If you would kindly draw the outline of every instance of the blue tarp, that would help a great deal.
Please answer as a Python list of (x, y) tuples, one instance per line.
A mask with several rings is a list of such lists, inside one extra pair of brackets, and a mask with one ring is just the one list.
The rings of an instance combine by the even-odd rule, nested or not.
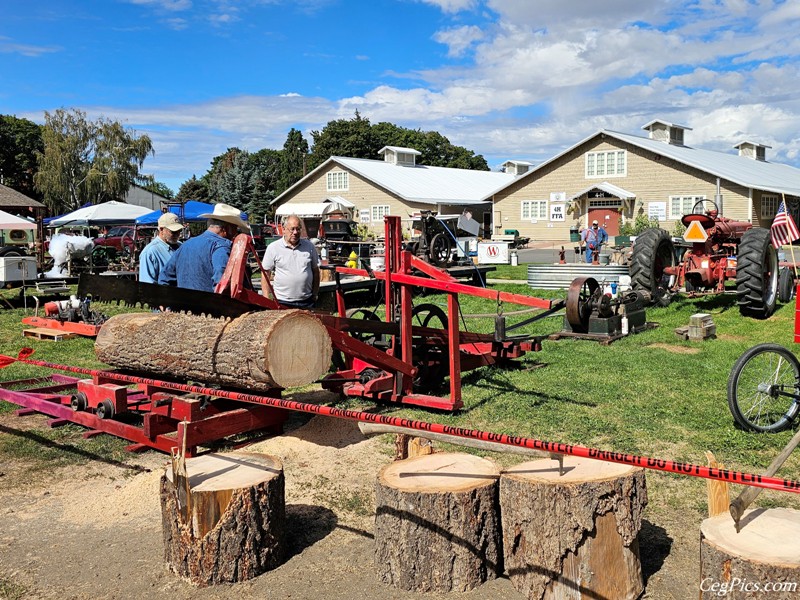
[[(206, 220), (199, 215), (213, 212), (213, 205), (197, 201), (189, 200), (184, 203), (183, 208), (183, 213), (181, 216), (181, 206), (177, 205), (173, 205), (169, 207), (170, 211), (183, 218), (184, 222), (201, 222)], [(135, 223), (138, 225), (155, 225), (160, 217), (163, 213), (160, 209), (141, 216), (136, 219)], [(242, 213), (242, 219), (247, 221), (247, 217), (246, 213)]]

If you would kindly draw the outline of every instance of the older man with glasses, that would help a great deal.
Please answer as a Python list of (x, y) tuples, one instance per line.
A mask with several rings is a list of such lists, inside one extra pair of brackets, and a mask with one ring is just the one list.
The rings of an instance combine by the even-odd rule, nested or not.
[[(301, 237), (303, 228), (301, 219), (296, 215), (291, 215), (285, 220), (283, 237), (273, 242), (267, 247), (262, 264), (265, 270), (271, 274), (272, 286), (277, 300), (284, 306), (296, 308), (313, 308), (317, 300), (320, 283), (319, 260), (315, 246), (307, 239)], [(262, 290), (267, 288), (267, 284), (262, 274)]]

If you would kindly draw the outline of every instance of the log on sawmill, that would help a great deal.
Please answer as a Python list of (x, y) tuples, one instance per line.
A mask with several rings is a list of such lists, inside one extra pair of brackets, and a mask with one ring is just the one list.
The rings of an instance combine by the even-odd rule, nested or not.
[(185, 476), (176, 476), (169, 466), (162, 476), (160, 490), (165, 560), (172, 571), (198, 586), (204, 586), (245, 581), (280, 565), (284, 557), (285, 507), (283, 466), (278, 458), (256, 453), (232, 453), (228, 454), (209, 454), (185, 460)]
[(375, 533), (376, 548), (375, 561), (380, 580), (402, 589), (423, 592), (467, 591), (502, 574), (501, 536), (498, 509), (498, 468), (489, 461), (472, 455), (452, 453), (437, 453), (395, 462), (381, 469), (377, 482), (377, 502)]
[(248, 313), (231, 320), (177, 313), (131, 313), (114, 316), (104, 323), (96, 340), (95, 349), (98, 359), (112, 366), (131, 371), (203, 382), (210, 385), (262, 391), (305, 385), (322, 377), (329, 369), (332, 351), (330, 338), (324, 325), (310, 313), (299, 310), (274, 310)]
[(736, 532), (735, 523), (730, 514), (724, 513), (705, 519), (701, 525), (701, 545), (700, 598), (754, 598), (759, 597), (780, 599), (797, 598), (800, 584), (800, 511), (786, 508), (758, 508), (745, 510), (740, 522), (740, 533)]
[(598, 598), (635, 599), (643, 592), (643, 583), (637, 538), (647, 498), (644, 470), (624, 465), (567, 456), (564, 461), (564, 475), (559, 475), (557, 466), (547, 459), (522, 463), (504, 471), (500, 481), (500, 498), (505, 566), (513, 586), (529, 599), (578, 598)]

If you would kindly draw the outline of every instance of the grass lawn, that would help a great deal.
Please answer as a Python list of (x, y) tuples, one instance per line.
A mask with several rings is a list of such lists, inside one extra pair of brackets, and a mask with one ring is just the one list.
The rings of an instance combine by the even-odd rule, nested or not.
[[(734, 361), (748, 348), (766, 340), (793, 348), (794, 304), (781, 306), (769, 320), (758, 321), (741, 317), (732, 294), (698, 299), (679, 298), (667, 308), (647, 308), (647, 319), (660, 327), (602, 346), (592, 341), (574, 340), (544, 341), (543, 352), (526, 354), (513, 371), (486, 367), (462, 375), (464, 409), (457, 414), (437, 413), (420, 409), (391, 406), (376, 407), (383, 412), (425, 420), (668, 459), (705, 464), (705, 450), (712, 450), (725, 467), (761, 473), (792, 436), (792, 430), (776, 434), (755, 434), (736, 429), (726, 402), (726, 382)], [(88, 441), (80, 437), (81, 428), (72, 426), (38, 432), (35, 437), (9, 434), (8, 428), (0, 429), (0, 461), (14, 457), (43, 461), (62, 460), (60, 450), (69, 448), (67, 460), (86, 460), (93, 454), (124, 461), (123, 442), (105, 435)], [(101, 366), (94, 357), (92, 339), (78, 338), (57, 343), (25, 339), (21, 337), (23, 309), (0, 310), (0, 353), (15, 355), (24, 345), (35, 348), (34, 358), (76, 366)], [(705, 502), (704, 482), (675, 475), (658, 475), (653, 485), (664, 493), (660, 501), (702, 510)], [(493, 315), (498, 309), (496, 302), (461, 296), (461, 307), (467, 330), (492, 332), (494, 317), (472, 315)], [(672, 330), (689, 322), (690, 315), (700, 312), (711, 313), (717, 326), (717, 339), (698, 342), (680, 341)], [(0, 371), (0, 379), (7, 380), (47, 373), (46, 369), (16, 364)], [(765, 491), (758, 503), (800, 507), (797, 495)], [(564, 298), (565, 291), (532, 292), (526, 285), (500, 284), (493, 288), (532, 296)], [(562, 316), (547, 317), (525, 331), (541, 335), (562, 330)], [(795, 452), (779, 472), (782, 477), (800, 479), (800, 452)], [(414, 304), (431, 303), (446, 309), (446, 296), (434, 294), (415, 298)], [(373, 409), (373, 405), (359, 400), (342, 400), (337, 405)], [(108, 305), (96, 305), (97, 310), (110, 314), (120, 310)], [(16, 406), (0, 401), (0, 413), (12, 411)], [(520, 278), (513, 269), (525, 271), (525, 267), (507, 267), (512, 279)], [(521, 309), (517, 305), (502, 305), (506, 314)], [(509, 317), (510, 323), (531, 316), (523, 314)]]

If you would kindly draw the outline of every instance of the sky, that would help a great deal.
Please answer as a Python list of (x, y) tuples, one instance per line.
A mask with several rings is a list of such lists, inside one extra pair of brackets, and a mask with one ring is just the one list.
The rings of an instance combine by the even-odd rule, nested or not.
[(183, 180), (206, 173), (213, 158), (232, 146), (251, 151), (282, 148), (291, 127), (300, 130), (311, 144), (311, 133), (334, 119), (351, 119), (357, 111), (373, 123), (387, 121), (407, 128), (436, 131), (485, 158), (494, 171), (507, 159), (542, 162), (602, 128), (645, 136), (641, 127), (655, 118), (687, 126), (686, 145), (729, 152), (744, 139), (768, 145), (767, 159), (800, 167), (800, 0), (214, 0), (0, 0), (0, 112), (44, 123), (45, 111), (78, 108), (93, 119), (104, 116), (152, 138), (155, 152), (141, 170), (177, 191)]

